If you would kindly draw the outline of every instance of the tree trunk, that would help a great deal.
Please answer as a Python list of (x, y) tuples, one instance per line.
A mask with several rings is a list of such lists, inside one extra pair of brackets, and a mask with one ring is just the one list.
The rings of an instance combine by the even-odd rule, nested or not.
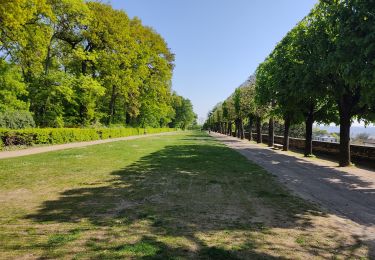
[(350, 146), (350, 135), (351, 119), (350, 106), (344, 102), (342, 102), (340, 106), (339, 113), (340, 111), (340, 153), (339, 166), (342, 167), (350, 166), (351, 165)]
[(237, 124), (238, 124), (237, 129), (237, 138), (241, 138), (241, 119), (238, 119)]
[(261, 123), (261, 117), (257, 117), (256, 128), (257, 126), (257, 143), (262, 143), (262, 139), (261, 126), (262, 126)]
[(131, 120), (131, 116), (127, 111), (125, 114), (126, 119), (125, 120), (126, 125), (130, 125)]
[(252, 139), (252, 134), (253, 122), (253, 118), (251, 115), (249, 118), (249, 141), (252, 141), (253, 137)]
[(242, 140), (242, 126), (241, 128), (242, 123), (242, 119), (238, 119), (238, 138), (241, 138)]
[(313, 153), (312, 148), (312, 138), (313, 126), (314, 120), (313, 111), (310, 111), (306, 118), (305, 123), (306, 130), (305, 137), (305, 147), (304, 156), (307, 157), (312, 156)]
[(55, 37), (55, 33), (51, 38), (48, 45), (47, 50), (47, 54), (45, 60), (45, 66), (44, 71), (45, 75), (48, 75), (49, 71), (49, 68), (51, 64), (51, 54), (52, 44)]
[(285, 123), (284, 124), (284, 134), (283, 147), (283, 151), (288, 151), (289, 149), (289, 137), (290, 121), (291, 121), (289, 116), (285, 116), (284, 119)]
[(238, 123), (238, 131), (237, 138), (241, 138), (241, 121), (239, 118)]
[(115, 113), (115, 104), (117, 95), (116, 92), (116, 88), (115, 84), (112, 88), (111, 101), (110, 99), (109, 109), (109, 113), (108, 124), (112, 123), (113, 118)]
[(239, 137), (239, 121), (237, 118), (235, 121), (235, 135), (238, 139)]
[(239, 120), (240, 130), (240, 138), (243, 140), (245, 136), (244, 129), (243, 119), (241, 119)]
[(88, 62), (87, 60), (83, 60), (81, 63), (81, 71), (83, 75), (86, 75), (87, 74)]
[(51, 59), (50, 54), (51, 56), (51, 42), (49, 46), (48, 45), (47, 53), (45, 61), (45, 66), (44, 70), (46, 71), (44, 71), (45, 75), (48, 75), (49, 71), (50, 63)]
[(268, 139), (268, 145), (269, 147), (273, 147), (274, 145), (274, 119), (272, 116), (269, 120)]

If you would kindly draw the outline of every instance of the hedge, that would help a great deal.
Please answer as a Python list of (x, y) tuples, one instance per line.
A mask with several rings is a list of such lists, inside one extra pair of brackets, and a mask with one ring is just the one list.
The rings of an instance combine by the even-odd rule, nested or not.
[(108, 128), (92, 129), (70, 128), (32, 128), (30, 129), (15, 130), (11, 129), (0, 129), (0, 149), (4, 146), (8, 146), (23, 145), (28, 146), (40, 144), (62, 144), (74, 142), (88, 141), (104, 139), (115, 138), (147, 134), (151, 134), (158, 133), (176, 131), (176, 129), (170, 128), (150, 128), (146, 129), (140, 128)]

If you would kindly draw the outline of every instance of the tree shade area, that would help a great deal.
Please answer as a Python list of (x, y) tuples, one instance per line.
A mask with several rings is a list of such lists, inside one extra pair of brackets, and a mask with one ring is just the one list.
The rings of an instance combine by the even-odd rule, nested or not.
[[(172, 91), (171, 82), (174, 65), (174, 57), (163, 38), (153, 29), (143, 25), (139, 18), (130, 19), (124, 11), (114, 9), (109, 5), (94, 1), (72, 0), (3, 0), (0, 6), (0, 116), (0, 127), (11, 128), (21, 128), (26, 124), (13, 121), (28, 121), (27, 126), (50, 127), (84, 127), (94, 125), (123, 125), (135, 127), (177, 127), (186, 128), (192, 125), (196, 119), (191, 102)], [(14, 114), (18, 117), (10, 119), (11, 123), (4, 119)]]
[(250, 136), (255, 123), (259, 142), (261, 142), (261, 131), (263, 123), (267, 120), (269, 128), (269, 145), (273, 146), (274, 120), (284, 121), (284, 140), (283, 149), (288, 150), (289, 131), (293, 125), (305, 124), (305, 156), (312, 156), (312, 135), (314, 123), (335, 123), (340, 125), (340, 166), (350, 166), (350, 131), (351, 123), (355, 120), (361, 120), (370, 123), (375, 121), (375, 88), (373, 87), (375, 79), (375, 45), (375, 18), (374, 14), (375, 6), (374, 1), (360, 0), (334, 0), (332, 1), (320, 1), (306, 17), (301, 21), (280, 41), (272, 52), (257, 69), (255, 75), (241, 86), (226, 100), (215, 107), (209, 114), (206, 127), (226, 134), (231, 133), (234, 125), (237, 137), (244, 138), (244, 120), (248, 121)]

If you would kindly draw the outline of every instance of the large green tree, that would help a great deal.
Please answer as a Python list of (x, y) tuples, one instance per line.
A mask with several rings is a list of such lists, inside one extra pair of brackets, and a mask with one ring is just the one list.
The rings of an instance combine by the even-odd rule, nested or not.
[[(2, 85), (4, 103), (12, 103), (15, 108), (23, 102), (29, 104), (38, 125), (55, 127), (68, 126), (85, 126), (99, 122), (107, 124), (124, 124), (136, 126), (167, 126), (176, 114), (173, 107), (171, 81), (174, 65), (174, 57), (163, 38), (151, 28), (143, 25), (138, 18), (130, 19), (123, 10), (115, 10), (109, 5), (95, 1), (73, 0), (13, 0), (3, 0), (0, 7), (0, 54), (9, 68), (2, 65), (1, 77), (8, 82)], [(15, 67), (22, 71), (22, 76), (17, 75)]]
[(195, 123), (196, 118), (191, 101), (180, 96), (175, 93), (174, 92), (173, 97), (172, 106), (175, 112), (175, 114), (170, 124), (171, 127), (176, 128), (186, 129), (191, 126)]
[(326, 33), (322, 34), (326, 41), (316, 42), (321, 53), (325, 54), (325, 59), (321, 61), (321, 69), (325, 75), (325, 77), (330, 79), (329, 86), (330, 91), (329, 96), (336, 102), (339, 114), (340, 136), (340, 166), (346, 166), (350, 165), (350, 130), (352, 119), (368, 119), (370, 115), (369, 111), (373, 105), (374, 95), (374, 59), (375, 48), (373, 43), (375, 39), (375, 17), (372, 15), (375, 10), (375, 6), (372, 1), (360, 0), (336, 0), (334, 1), (321, 1), (311, 13), (312, 21), (316, 27), (320, 27)]

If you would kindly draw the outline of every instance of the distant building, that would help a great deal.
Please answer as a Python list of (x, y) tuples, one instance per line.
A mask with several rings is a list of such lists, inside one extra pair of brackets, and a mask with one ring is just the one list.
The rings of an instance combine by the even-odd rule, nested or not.
[(338, 142), (337, 138), (334, 137), (329, 135), (318, 135), (313, 137), (313, 140), (317, 141), (326, 142), (332, 143), (336, 143)]
[(367, 139), (369, 140), (365, 140), (363, 143), (363, 145), (368, 146), (374, 146), (375, 148), (375, 139)]

